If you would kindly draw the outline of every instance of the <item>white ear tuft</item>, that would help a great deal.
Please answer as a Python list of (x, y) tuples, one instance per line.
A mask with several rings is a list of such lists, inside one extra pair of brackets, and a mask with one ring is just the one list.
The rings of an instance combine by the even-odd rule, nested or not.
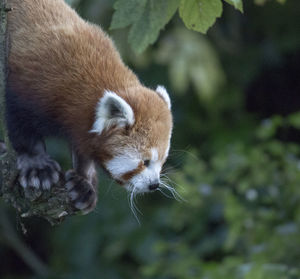
[(162, 98), (166, 103), (168, 107), (168, 109), (171, 109), (171, 103), (170, 98), (165, 87), (160, 85), (158, 85), (156, 89), (156, 91)]
[(96, 108), (96, 118), (92, 128), (90, 132), (101, 134), (103, 131), (111, 126), (116, 125), (120, 127), (123, 127), (127, 125), (133, 125), (135, 121), (134, 113), (130, 105), (122, 98), (115, 93), (110, 91), (105, 91), (103, 97), (99, 101)]

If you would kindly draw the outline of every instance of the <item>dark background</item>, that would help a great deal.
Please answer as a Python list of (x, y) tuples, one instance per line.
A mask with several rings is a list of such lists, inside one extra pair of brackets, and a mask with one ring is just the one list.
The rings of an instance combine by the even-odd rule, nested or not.
[[(19, 220), (13, 211), (0, 202), (0, 279), (25, 278), (96, 278), (111, 279), (142, 278), (165, 279), (236, 279), (293, 279), (300, 278), (300, 115), (298, 111), (300, 107), (300, 40), (299, 1), (287, 0), (284, 5), (270, 0), (261, 6), (245, 0), (244, 15), (225, 4), (223, 15), (206, 36), (187, 30), (177, 15), (161, 33), (158, 41), (141, 55), (133, 54), (127, 42), (127, 29), (110, 32), (124, 60), (138, 75), (146, 86), (154, 87), (158, 84), (164, 84), (171, 95), (175, 122), (171, 152), (165, 171), (169, 178), (165, 180), (176, 189), (185, 201), (181, 202), (166, 197), (159, 193), (143, 196), (138, 199), (140, 226), (130, 211), (126, 192), (102, 174), (98, 206), (95, 212), (85, 216), (76, 216), (53, 228), (41, 219)], [(83, 17), (99, 24), (107, 31), (112, 15), (112, 1), (85, 0), (74, 4)], [(66, 169), (71, 166), (65, 142), (49, 139), (48, 144), (49, 151)], [(22, 222), (28, 233), (22, 234)]]

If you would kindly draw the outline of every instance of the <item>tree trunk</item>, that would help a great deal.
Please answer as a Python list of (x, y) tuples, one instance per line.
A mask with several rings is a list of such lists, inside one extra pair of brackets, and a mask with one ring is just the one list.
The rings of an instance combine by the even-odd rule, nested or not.
[(52, 224), (56, 224), (61, 222), (66, 215), (73, 215), (76, 213), (70, 204), (64, 185), (64, 180), (62, 177), (58, 184), (49, 191), (42, 191), (34, 189), (28, 189), (24, 190), (17, 182), (16, 157), (15, 153), (10, 144), (5, 126), (5, 98), (6, 78), (8, 74), (7, 68), (8, 44), (9, 37), (6, 32), (7, 28), (7, 14), (14, 11), (7, 6), (6, 0), (0, 0), (0, 17), (1, 21), (0, 26), (0, 134), (3, 138), (4, 142), (0, 142), (0, 194), (6, 203), (8, 203), (16, 209), (18, 214), (22, 217), (38, 216), (46, 219)]

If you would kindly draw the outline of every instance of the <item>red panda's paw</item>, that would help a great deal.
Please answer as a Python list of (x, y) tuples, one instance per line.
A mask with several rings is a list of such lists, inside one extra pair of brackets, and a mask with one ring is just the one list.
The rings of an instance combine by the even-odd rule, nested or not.
[(73, 170), (70, 170), (65, 173), (66, 186), (65, 186), (68, 191), (70, 200), (72, 201), (73, 205), (76, 209), (81, 211), (84, 215), (90, 212), (95, 208), (97, 201), (97, 194), (93, 186), (88, 180), (83, 177), (79, 175)]
[(50, 156), (46, 154), (41, 154), (33, 156), (27, 155), (28, 154), (18, 155), (17, 162), (17, 168), (19, 172), (17, 178), (19, 183), (24, 189), (28, 188), (48, 190), (54, 185), (57, 184), (60, 178), (60, 173), (61, 169), (58, 163), (50, 158)]

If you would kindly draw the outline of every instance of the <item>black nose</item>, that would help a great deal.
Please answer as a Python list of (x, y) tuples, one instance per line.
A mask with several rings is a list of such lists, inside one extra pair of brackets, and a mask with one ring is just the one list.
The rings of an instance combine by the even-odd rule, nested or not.
[(151, 191), (155, 190), (159, 188), (159, 183), (155, 183), (157, 184), (153, 184), (149, 185), (149, 190)]

